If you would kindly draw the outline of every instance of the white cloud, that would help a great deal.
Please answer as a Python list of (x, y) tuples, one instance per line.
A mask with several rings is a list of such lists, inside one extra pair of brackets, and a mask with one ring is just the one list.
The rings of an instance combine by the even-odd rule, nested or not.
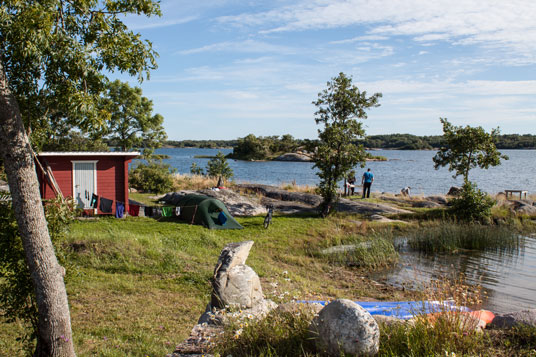
[(291, 47), (279, 45), (274, 45), (266, 42), (250, 39), (242, 41), (227, 41), (204, 46), (202, 47), (186, 50), (179, 51), (178, 53), (182, 55), (196, 54), (206, 52), (220, 52), (224, 51), (231, 52), (260, 53), (265, 53), (272, 52), (282, 54), (291, 54), (297, 51)]
[(173, 26), (188, 23), (196, 20), (197, 18), (193, 16), (189, 16), (191, 17), (187, 17), (167, 20), (160, 18), (155, 17), (143, 21), (138, 23), (134, 23), (128, 27), (132, 30), (141, 30), (158, 28), (165, 27)]
[[(526, 62), (536, 62), (536, 0), (491, 0), (487, 1), (477, 0), (467, 0), (455, 2), (448, 0), (406, 0), (402, 1), (388, 0), (316, 0), (300, 1), (295, 5), (258, 13), (246, 13), (234, 16), (219, 17), (219, 21), (227, 23), (260, 27), (261, 32), (268, 33), (314, 29), (336, 28), (357, 25), (366, 25), (369, 29), (367, 36), (413, 36), (416, 41), (428, 43), (438, 41), (449, 41), (455, 44), (477, 44), (497, 49), (506, 48), (524, 57)], [(340, 42), (354, 41), (351, 39)]]
[(369, 41), (375, 41), (388, 40), (389, 38), (388, 36), (372, 35), (366, 35), (362, 36), (359, 36), (348, 39), (335, 41), (330, 42), (330, 44), (345, 44), (358, 42)]

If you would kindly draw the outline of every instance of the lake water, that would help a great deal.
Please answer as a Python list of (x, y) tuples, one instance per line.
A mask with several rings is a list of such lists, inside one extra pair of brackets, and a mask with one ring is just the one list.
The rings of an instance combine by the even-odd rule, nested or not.
[(428, 255), (412, 252), (403, 246), (400, 251), (400, 261), (396, 268), (376, 274), (373, 277), (399, 287), (403, 283), (410, 283), (428, 282), (432, 279), (440, 279), (444, 277), (457, 277), (459, 273), (464, 273), (467, 283), (474, 285), (480, 284), (488, 296), (483, 303), (483, 308), (498, 313), (504, 313), (528, 309), (536, 308), (536, 236), (525, 237), (519, 249), (501, 249), (482, 251), (462, 251), (456, 254), (444, 254)]
[[(412, 194), (445, 194), (451, 186), (461, 186), (463, 178), (454, 179), (447, 168), (434, 169), (432, 158), (436, 151), (374, 150), (373, 154), (387, 157), (389, 161), (379, 162), (368, 162), (366, 167), (370, 167), (376, 178), (372, 186), (372, 192), (399, 192), (404, 186), (412, 186)], [(490, 193), (496, 193), (508, 189), (524, 189), (532, 193), (536, 193), (536, 150), (503, 150), (510, 158), (499, 166), (485, 170), (475, 169), (470, 172), (470, 180), (476, 182), (481, 189)], [(312, 163), (302, 162), (252, 162), (236, 160), (228, 160), (234, 174), (234, 180), (238, 182), (248, 182), (275, 185), (295, 182), (299, 185), (316, 185), (319, 181)], [(200, 167), (205, 167), (209, 159), (198, 159), (193, 157), (199, 155), (216, 155), (218, 149), (159, 149), (156, 153), (168, 155), (170, 158), (164, 161), (177, 169), (179, 173), (189, 173), (190, 167), (194, 161)], [(220, 149), (224, 154), (231, 153), (232, 149)], [(366, 169), (356, 168), (356, 172), (360, 175)]]

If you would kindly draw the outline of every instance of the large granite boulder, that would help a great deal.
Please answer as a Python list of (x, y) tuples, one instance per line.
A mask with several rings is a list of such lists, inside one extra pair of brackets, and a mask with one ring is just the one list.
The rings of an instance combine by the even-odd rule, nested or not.
[(310, 327), (310, 331), (315, 337), (316, 346), (318, 350), (331, 356), (339, 356), (343, 354), (362, 356), (373, 356), (377, 354), (379, 349), (379, 345), (380, 331), (378, 325), (372, 316), (363, 308), (357, 304), (347, 299), (340, 299), (332, 302), (323, 308), (318, 315), (313, 320)]
[(509, 328), (521, 325), (528, 325), (536, 328), (536, 309), (529, 309), (526, 310), (510, 313), (500, 315), (496, 315), (490, 324), (490, 327), (499, 328)]
[(447, 194), (449, 196), (459, 196), (461, 193), (463, 189), (460, 187), (452, 186), (449, 190)]

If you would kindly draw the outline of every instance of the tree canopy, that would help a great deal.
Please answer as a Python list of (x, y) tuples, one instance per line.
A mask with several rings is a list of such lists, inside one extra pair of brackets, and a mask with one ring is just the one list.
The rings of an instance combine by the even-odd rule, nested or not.
[(323, 126), (318, 131), (319, 141), (314, 156), (315, 167), (319, 168), (318, 175), (320, 179), (319, 188), (324, 200), (322, 209), (324, 213), (328, 213), (330, 207), (336, 198), (337, 183), (344, 177), (346, 173), (358, 164), (364, 165), (366, 154), (362, 145), (357, 145), (356, 141), (365, 135), (363, 123), (359, 121), (367, 118), (367, 110), (374, 107), (378, 107), (381, 93), (376, 93), (369, 97), (366, 91), (361, 91), (352, 83), (352, 79), (341, 72), (338, 76), (327, 82), (327, 88), (318, 94), (318, 99), (312, 103), (318, 108), (315, 114), (315, 122)]
[(163, 117), (159, 114), (152, 115), (153, 105), (152, 101), (142, 96), (142, 89), (138, 87), (131, 88), (129, 84), (117, 80), (108, 84), (105, 92), (99, 104), (99, 109), (110, 116), (104, 129), (102, 135), (123, 151), (128, 151), (134, 148), (145, 147), (151, 149), (159, 148), (167, 137), (163, 127)]
[(461, 175), (464, 177), (464, 183), (469, 183), (469, 171), (474, 168), (478, 167), (484, 169), (494, 166), (500, 165), (500, 159), (509, 159), (506, 155), (501, 154), (497, 149), (495, 145), (495, 140), (499, 133), (499, 128), (494, 129), (488, 134), (482, 127), (458, 126), (454, 126), (445, 118), (440, 118), (443, 128), (444, 135), (443, 140), (443, 144), (433, 159), (435, 169), (446, 166), (448, 166), (449, 171), (455, 171), (454, 177)]

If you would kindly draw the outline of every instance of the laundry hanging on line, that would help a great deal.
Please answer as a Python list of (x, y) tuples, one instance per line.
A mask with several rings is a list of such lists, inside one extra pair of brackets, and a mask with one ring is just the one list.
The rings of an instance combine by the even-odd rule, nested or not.
[(116, 218), (122, 218), (124, 213), (125, 207), (123, 202), (116, 201), (116, 212), (115, 214)]
[(113, 200), (108, 199), (103, 197), (100, 197), (100, 204), (99, 209), (104, 213), (112, 213), (112, 210)]
[(98, 200), (99, 196), (95, 194), (92, 194), (91, 200), (90, 203), (90, 207), (95, 208), (93, 209), (97, 209)]
[(131, 216), (139, 216), (140, 208), (140, 206), (138, 205), (130, 204), (128, 210), (128, 214)]

